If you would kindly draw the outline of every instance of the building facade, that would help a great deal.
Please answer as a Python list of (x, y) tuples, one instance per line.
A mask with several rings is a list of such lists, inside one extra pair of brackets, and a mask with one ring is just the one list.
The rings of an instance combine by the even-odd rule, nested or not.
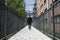
[[(40, 23), (41, 23), (40, 28), (42, 26), (43, 27), (43, 25), (44, 25), (45, 30), (47, 29), (47, 30), (50, 29), (51, 32), (53, 32), (53, 12), (54, 12), (54, 25), (55, 25), (55, 32), (60, 33), (60, 0), (36, 0), (36, 5), (37, 7), (36, 7), (37, 10), (36, 11), (37, 11), (36, 15), (37, 15), (37, 17), (40, 17), (40, 20), (41, 22)], [(52, 10), (54, 5), (54, 11)], [(44, 15), (42, 16), (42, 15)], [(44, 24), (42, 25), (42, 24)], [(41, 16), (41, 17), (40, 16)]]
[[(51, 8), (52, 4), (52, 0), (36, 0), (36, 8), (37, 14), (36, 12), (38, 18), (42, 13), (43, 13), (50, 8)], [(53, 0), (53, 4), (54, 3), (59, 0)]]
[(37, 7), (37, 17), (38, 17), (47, 10), (49, 9), (51, 4), (52, 4), (52, 0), (38, 0), (36, 1)]

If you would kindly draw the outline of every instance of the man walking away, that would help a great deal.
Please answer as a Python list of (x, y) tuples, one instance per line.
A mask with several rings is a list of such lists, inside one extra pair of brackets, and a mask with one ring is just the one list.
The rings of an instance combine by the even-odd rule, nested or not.
[(30, 16), (27, 18), (27, 22), (28, 24), (30, 30), (31, 28), (32, 18)]

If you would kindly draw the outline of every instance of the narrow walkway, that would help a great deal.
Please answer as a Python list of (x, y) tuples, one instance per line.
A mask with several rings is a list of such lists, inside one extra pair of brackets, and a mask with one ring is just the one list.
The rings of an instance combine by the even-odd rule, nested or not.
[(10, 38), (8, 39), (11, 40), (52, 40), (52, 39), (42, 33), (36, 29), (32, 26), (32, 29), (30, 30), (29, 31), (28, 26), (27, 26), (20, 31), (14, 35)]

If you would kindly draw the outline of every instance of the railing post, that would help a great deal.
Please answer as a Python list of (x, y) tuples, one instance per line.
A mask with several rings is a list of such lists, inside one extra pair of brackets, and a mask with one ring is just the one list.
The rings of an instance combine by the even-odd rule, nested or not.
[(53, 21), (53, 40), (57, 40), (54, 38), (56, 37), (55, 32), (55, 27), (54, 16), (54, 5), (53, 0), (52, 1), (52, 9)]
[(43, 17), (43, 34), (44, 32), (44, 14), (42, 15)]
[(6, 33), (7, 21), (7, 7), (5, 7), (4, 12), (6, 9), (5, 16), (5, 38), (2, 40), (6, 40)]

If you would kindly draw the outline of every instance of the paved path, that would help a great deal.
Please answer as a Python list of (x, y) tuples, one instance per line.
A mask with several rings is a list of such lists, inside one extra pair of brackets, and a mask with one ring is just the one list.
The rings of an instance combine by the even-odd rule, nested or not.
[(42, 33), (36, 29), (32, 26), (32, 29), (30, 30), (29, 31), (28, 26), (27, 26), (20, 31), (14, 35), (10, 38), (8, 39), (11, 40), (52, 40), (52, 39)]

